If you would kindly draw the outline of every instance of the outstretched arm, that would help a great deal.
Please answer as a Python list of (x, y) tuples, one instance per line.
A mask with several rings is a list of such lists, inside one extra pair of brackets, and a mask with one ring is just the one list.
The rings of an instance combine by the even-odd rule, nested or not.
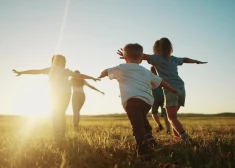
[(107, 76), (108, 76), (108, 72), (107, 69), (103, 71), (98, 78), (103, 78)]
[(71, 71), (71, 75), (69, 75), (75, 78), (84, 79), (91, 79), (95, 81), (100, 80), (100, 79), (89, 76), (88, 75), (75, 73)]
[(171, 91), (176, 94), (177, 94), (177, 90), (169, 85), (166, 81), (162, 79), (162, 81), (160, 85), (162, 87)]
[(13, 73), (16, 73), (18, 77), (19, 76), (23, 74), (35, 75), (42, 74), (49, 74), (50, 70), (50, 68), (43, 68), (45, 69), (32, 70), (18, 71), (14, 69), (13, 68)]
[[(117, 51), (117, 53), (120, 57), (120, 59), (124, 59), (123, 49), (121, 47), (121, 49)], [(143, 52), (143, 56), (142, 60), (150, 61), (150, 56), (148, 54), (144, 54)]]
[(183, 62), (186, 63), (191, 63), (202, 64), (206, 64), (208, 62), (203, 62), (196, 60), (195, 60), (188, 58), (183, 58)]
[(104, 95), (104, 92), (103, 92), (99, 90), (93, 86), (87, 83), (86, 85), (90, 88), (97, 91), (98, 92), (99, 92)]

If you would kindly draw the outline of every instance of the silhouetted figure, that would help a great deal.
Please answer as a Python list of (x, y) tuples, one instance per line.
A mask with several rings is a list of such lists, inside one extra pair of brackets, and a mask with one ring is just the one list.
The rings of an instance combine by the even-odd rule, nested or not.
[(53, 126), (54, 134), (56, 138), (63, 138), (65, 137), (66, 127), (66, 112), (68, 105), (70, 101), (71, 93), (71, 86), (68, 80), (69, 77), (72, 77), (82, 79), (92, 79), (96, 81), (98, 79), (82, 74), (78, 74), (68, 69), (65, 69), (66, 62), (66, 58), (64, 56), (57, 54), (52, 57), (52, 60), (51, 67), (45, 68), (44, 69), (32, 70), (21, 71), (13, 70), (13, 72), (17, 74), (17, 76), (24, 74), (36, 75), (39, 74), (45, 74), (49, 76), (50, 90), (50, 97), (52, 116), (52, 122)]
[[(104, 92), (102, 92), (93, 86), (90, 85), (86, 80), (77, 78), (71, 78), (70, 81), (71, 85), (73, 89), (72, 98), (73, 118), (74, 128), (77, 129), (79, 124), (80, 118), (80, 111), (83, 106), (83, 105), (85, 101), (85, 96), (86, 98), (83, 87), (86, 86), (87, 86), (92, 89), (97, 91), (104, 95)], [(80, 73), (77, 69), (75, 72), (76, 74), (80, 74)]]

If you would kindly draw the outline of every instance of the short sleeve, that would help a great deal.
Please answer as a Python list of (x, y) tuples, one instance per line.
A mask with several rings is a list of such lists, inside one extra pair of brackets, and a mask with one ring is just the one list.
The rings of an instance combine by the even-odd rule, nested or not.
[(149, 55), (150, 59), (148, 62), (150, 64), (155, 66), (157, 64), (158, 60), (158, 55), (154, 54), (155, 55)]
[(162, 78), (157, 75), (156, 75), (151, 72), (150, 71), (151, 81), (152, 89), (154, 89), (158, 87), (161, 83), (162, 82)]
[(120, 69), (117, 65), (116, 67), (110, 68), (107, 69), (109, 79), (112, 80), (113, 79), (117, 79), (118, 77), (119, 71)]
[(182, 65), (184, 61), (184, 59), (179, 57), (175, 57), (177, 61), (178, 66), (179, 65)]

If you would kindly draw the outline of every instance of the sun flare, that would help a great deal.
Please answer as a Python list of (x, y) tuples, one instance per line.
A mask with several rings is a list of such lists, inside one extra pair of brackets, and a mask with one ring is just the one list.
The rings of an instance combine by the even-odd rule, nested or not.
[(23, 115), (27, 116), (36, 117), (50, 115), (49, 93), (49, 87), (47, 82), (44, 78), (37, 76), (34, 77), (22, 78), (23, 79), (18, 82), (20, 83), (18, 87), (17, 86), (17, 90), (14, 94), (14, 97), (12, 103), (12, 112), (17, 115)]

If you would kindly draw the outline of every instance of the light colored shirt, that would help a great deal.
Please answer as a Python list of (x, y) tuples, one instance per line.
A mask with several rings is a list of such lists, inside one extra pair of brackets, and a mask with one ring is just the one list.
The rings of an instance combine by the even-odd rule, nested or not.
[(60, 67), (53, 66), (50, 68), (49, 77), (49, 81), (52, 93), (53, 92), (60, 92), (58, 91), (67, 92), (71, 92), (71, 87), (70, 83), (68, 79), (69, 77), (73, 72), (71, 70), (62, 68)]
[(163, 79), (169, 84), (173, 87), (179, 87), (184, 86), (184, 84), (183, 80), (179, 77), (178, 72), (178, 66), (183, 64), (183, 58), (175, 57), (176, 56), (171, 56), (168, 60), (164, 58), (164, 57), (160, 55), (154, 54), (155, 55), (150, 55), (150, 59), (149, 64), (151, 64), (155, 67), (157, 71), (159, 76)]
[(130, 63), (124, 63), (112, 68), (107, 69), (109, 78), (112, 80), (112, 79), (116, 79), (119, 83), (120, 92), (122, 104), (125, 110), (126, 106), (127, 100), (131, 98), (138, 98), (144, 101), (150, 105), (152, 105), (154, 101), (154, 100), (151, 93), (151, 88), (157, 88), (161, 83), (162, 79), (145, 68), (139, 65), (140, 64)]
[(84, 80), (84, 85), (83, 86), (77, 86), (73, 86), (73, 92), (77, 92), (84, 93), (84, 91), (83, 87), (85, 85), (88, 86), (90, 84), (86, 83), (88, 82)]

